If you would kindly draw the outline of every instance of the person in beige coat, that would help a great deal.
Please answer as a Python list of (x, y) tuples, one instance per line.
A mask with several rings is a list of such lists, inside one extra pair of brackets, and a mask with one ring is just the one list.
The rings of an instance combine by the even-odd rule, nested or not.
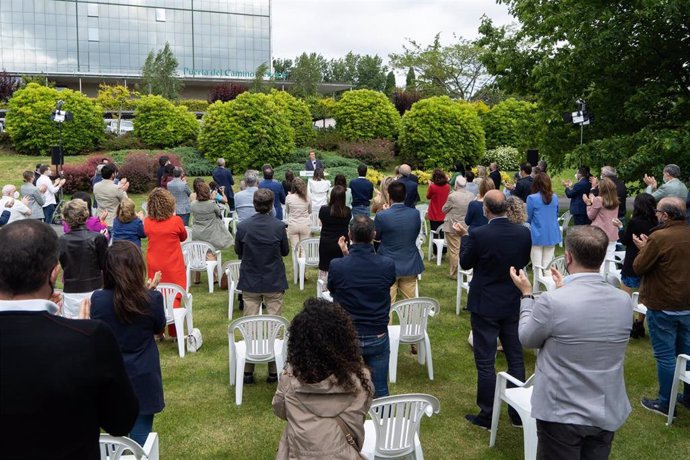
[(280, 376), (278, 387), (272, 402), (274, 413), (288, 423), (281, 437), (276, 459), (339, 459), (348, 460), (361, 459), (360, 452), (364, 439), (364, 420), (372, 401), (373, 392), (369, 371), (365, 366), (358, 345), (355, 331), (348, 314), (339, 305), (320, 299), (310, 298), (305, 301), (304, 308), (292, 321), (289, 332), (287, 366)]
[(449, 195), (447, 200), (442, 209), (446, 215), (443, 228), (449, 252), (449, 260), (450, 264), (449, 275), (450, 279), (457, 279), (459, 248), (460, 250), (460, 236), (453, 228), (453, 223), (458, 222), (464, 222), (469, 204), (474, 199), (474, 195), (466, 189), (467, 181), (464, 176), (458, 176), (455, 182), (455, 190)]
[(310, 236), (310, 215), (312, 211), (311, 203), (307, 191), (307, 185), (301, 178), (295, 178), (292, 183), (291, 187), (291, 191), (286, 198), (285, 208), (287, 216), (287, 233), (291, 248), (295, 248), (299, 241)]

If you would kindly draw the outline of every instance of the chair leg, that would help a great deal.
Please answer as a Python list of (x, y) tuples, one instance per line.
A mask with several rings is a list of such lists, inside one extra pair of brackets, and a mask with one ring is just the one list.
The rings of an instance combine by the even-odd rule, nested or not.
[(216, 251), (216, 255), (217, 259), (216, 264), (216, 272), (218, 287), (220, 288), (221, 284), (222, 270), (222, 256), (220, 251)]
[(186, 338), (184, 320), (175, 318), (174, 322), (176, 330), (177, 338), (178, 351), (180, 358), (185, 358), (185, 344)]
[(235, 385), (236, 372), (235, 371), (235, 365), (234, 361), (235, 361), (233, 341), (233, 338), (230, 334), (228, 337), (228, 345), (229, 353), (228, 357), (229, 377), (229, 384), (231, 387)]
[(440, 243), (435, 243), (437, 250), (437, 266), (440, 266), (442, 262), (443, 250), (443, 241), (445, 240), (440, 240)]
[(234, 286), (234, 282), (230, 281), (228, 285), (229, 298), (228, 307), (228, 319), (231, 320), (233, 319), (234, 301), (235, 293)]
[(186, 291), (187, 289), (188, 293), (191, 288), (192, 283), (191, 276), (191, 269), (188, 267), (187, 266), (186, 273)]
[(681, 373), (684, 371), (685, 364), (684, 360), (679, 356), (676, 361), (676, 365), (670, 394), (669, 409), (668, 414), (667, 421), (666, 425), (670, 427), (672, 425), (674, 410), (676, 405)]
[(424, 458), (421, 442), (419, 440), (418, 434), (415, 434), (414, 444), (415, 448), (415, 459), (418, 460), (423, 460)]
[(430, 380), (434, 380), (433, 365), (432, 358), (432, 354), (429, 337), (425, 333), (425, 340), (424, 338), (425, 346), (426, 362), (428, 370), (428, 375)]
[(243, 383), (245, 359), (245, 356), (237, 356), (235, 361), (235, 387), (236, 397), (235, 399), (238, 406), (242, 404), (243, 390)]
[(537, 437), (536, 420), (527, 414), (523, 418), (522, 416), (523, 430), (524, 456), (525, 460), (536, 460), (538, 438)]
[(463, 275), (458, 271), (457, 275), (456, 290), (456, 315), (460, 314), (461, 303), (462, 293), (462, 281)]
[(489, 446), (492, 447), (495, 445), (498, 423), (500, 415), (501, 409), (501, 397), (506, 387), (506, 379), (499, 374), (497, 375), (496, 382), (494, 400), (492, 415), (490, 435), (490, 441)]
[(396, 383), (397, 377), (397, 365), (399, 349), (399, 338), (391, 338), (390, 341), (389, 368), (389, 383)]
[(213, 293), (214, 291), (214, 281), (215, 263), (211, 262), (207, 262), (207, 273), (208, 281), (209, 293)]
[(296, 285), (298, 282), (298, 264), (297, 247), (293, 247), (292, 261), (293, 263), (293, 274), (294, 284)]
[(300, 260), (298, 261), (299, 267), (299, 282), (300, 290), (304, 290), (304, 284), (306, 265), (306, 261), (304, 260)]

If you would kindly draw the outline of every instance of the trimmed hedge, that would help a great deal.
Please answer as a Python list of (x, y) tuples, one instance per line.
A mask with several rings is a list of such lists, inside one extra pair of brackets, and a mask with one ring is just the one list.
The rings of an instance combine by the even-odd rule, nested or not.
[(400, 115), (391, 102), (383, 93), (371, 90), (362, 90), (347, 91), (340, 100), (336, 103), (334, 112), (337, 132), (346, 140), (374, 139), (378, 138), (393, 139), (397, 137), (400, 127)]
[(150, 148), (159, 147), (174, 147), (186, 142), (190, 142), (195, 140), (199, 130), (199, 125), (194, 114), (188, 111), (185, 106), (176, 106), (162, 96), (148, 95), (141, 98), (137, 101), (134, 113), (134, 136), (141, 140), (145, 146)]
[(273, 90), (269, 95), (277, 106), (280, 107), (284, 114), (287, 118), (291, 127), (294, 131), (295, 143), (297, 147), (309, 146), (314, 139), (315, 135), (310, 112), (308, 105), (302, 100), (296, 98), (287, 92)]
[(516, 147), (520, 152), (536, 146), (536, 128), (538, 124), (536, 120), (536, 104), (511, 98), (498, 103), (482, 116), (482, 124), (485, 132), (487, 149), (494, 149), (501, 146)]

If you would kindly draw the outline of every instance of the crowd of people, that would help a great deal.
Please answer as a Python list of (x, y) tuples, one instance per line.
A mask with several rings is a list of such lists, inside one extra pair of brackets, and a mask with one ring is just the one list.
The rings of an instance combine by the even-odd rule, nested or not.
[[(631, 413), (623, 378), (623, 363), (629, 338), (645, 336), (644, 317), (633, 318), (632, 291), (648, 309), (646, 319), (657, 368), (659, 393), (640, 402), (644, 408), (667, 416), (676, 355), (690, 352), (690, 228), (687, 222), (688, 191), (675, 164), (664, 167), (663, 184), (645, 175), (646, 190), (634, 198), (631, 218), (626, 217), (628, 190), (609, 165), (595, 178), (585, 166), (563, 184), (573, 225), (562, 232), (558, 200), (545, 163), (521, 165), (516, 180), (503, 183), (497, 164), (472, 169), (458, 162), (451, 177), (439, 168), (433, 171), (426, 195), (429, 207), (420, 211), (419, 180), (404, 163), (377, 188), (367, 178), (367, 167), (361, 164), (349, 185), (343, 174), (327, 181), (323, 163), (311, 151), (304, 168), (314, 173), (307, 181), (289, 171), (279, 183), (270, 164), (244, 173), (236, 194), (232, 173), (219, 158), (210, 183), (197, 177), (190, 188), (183, 169), (161, 156), (155, 187), (138, 213), (115, 164), (105, 161), (97, 167), (91, 193), (77, 192), (60, 207), (61, 236), (42, 222), (53, 223), (64, 179), (52, 180), (47, 165), (24, 173), (20, 191), (10, 184), (2, 188), (0, 242), (0, 352), (2, 359), (2, 410), (0, 424), (5, 434), (19, 440), (45, 434), (53, 452), (69, 452), (80, 458), (96, 458), (98, 426), (115, 435), (128, 435), (142, 445), (153, 426), (154, 415), (165, 407), (157, 340), (163, 337), (166, 323), (161, 295), (154, 290), (159, 282), (173, 283), (189, 290), (182, 244), (191, 235), (219, 250), (232, 247), (241, 261), (238, 287), (243, 315), (282, 315), (287, 284), (284, 258), (312, 233), (315, 220), (319, 219), (319, 279), (334, 302), (309, 298), (290, 326), (286, 369), (269, 362), (267, 383), (279, 382), (273, 402), (275, 414), (289, 422), (279, 445), (278, 458), (295, 458), (306, 452), (330, 458), (354, 458), (363, 441), (363, 419), (373, 399), (388, 395), (390, 307), (397, 300), (417, 297), (424, 264), (419, 250), (425, 217), (435, 237), (444, 239), (449, 256), (449, 278), (456, 280), (459, 268), (473, 271), (467, 300), (477, 375), (476, 413), (464, 416), (470, 424), (488, 430), (493, 412), (497, 339), (506, 355), (509, 375), (525, 381), (523, 347), (539, 349), (531, 414), (537, 421), (540, 458), (608, 458), (615, 432)], [(69, 437), (49, 425), (36, 427), (32, 418), (48, 410), (52, 418), (69, 411)], [(537, 293), (525, 273), (529, 264), (536, 278), (552, 277), (555, 289)], [(47, 402), (41, 393), (73, 381), (81, 383)], [(565, 273), (548, 267), (563, 242)], [(244, 384), (254, 384), (254, 364), (245, 364)], [(234, 236), (223, 217), (233, 212), (238, 223)], [(678, 403), (690, 408), (690, 386), (686, 385)], [(513, 425), (523, 424), (516, 410), (508, 409)], [(619, 272), (621, 287), (613, 287), (610, 274)], [(614, 254), (624, 247), (623, 263), (615, 263)], [(60, 270), (63, 288), (59, 295), (54, 289)], [(30, 370), (21, 364), (29, 358), (38, 365)], [(567, 397), (562, 397), (564, 379), (570, 381)], [(47, 369), (65, 366), (59, 376)], [(176, 337), (174, 326), (166, 334)]]

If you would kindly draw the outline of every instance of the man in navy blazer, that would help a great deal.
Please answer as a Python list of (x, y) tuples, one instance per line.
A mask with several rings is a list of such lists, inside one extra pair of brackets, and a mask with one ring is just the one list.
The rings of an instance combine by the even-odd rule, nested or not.
[(305, 162), (304, 169), (307, 171), (314, 171), (317, 169), (324, 169), (324, 167), (321, 161), (317, 159), (316, 159), (314, 150), (310, 150), (309, 153), (309, 157), (307, 161)]
[(420, 215), (418, 210), (404, 205), (406, 193), (405, 186), (402, 182), (397, 181), (390, 184), (389, 189), (390, 207), (378, 213), (375, 220), (376, 234), (380, 244), (378, 254), (394, 259), (396, 270), (396, 281), (391, 288), (391, 302), (395, 303), (398, 289), (404, 298), (414, 298), (416, 289), (417, 276), (424, 271), (424, 266), (416, 243), (421, 227)]
[(230, 169), (225, 168), (225, 158), (218, 158), (217, 162), (217, 166), (212, 172), (213, 179), (219, 187), (223, 187), (223, 193), (228, 201), (228, 205), (232, 211), (235, 209), (234, 200), (234, 193), (233, 188), (234, 182), (232, 172)]
[[(520, 292), (514, 285), (509, 272), (511, 266), (521, 268), (526, 266), (530, 259), (531, 237), (529, 229), (521, 225), (511, 223), (505, 216), (507, 206), (504, 194), (497, 190), (491, 190), (485, 195), (483, 203), (484, 213), (489, 220), (487, 225), (475, 228), (468, 234), (466, 229), (459, 224), (454, 224), (454, 229), (462, 235), (460, 255), (460, 265), (464, 270), (473, 269), (473, 274), (468, 295), (467, 308), (471, 314), (471, 324), (473, 335), (473, 348), (478, 377), (477, 401), (480, 411), (478, 415), (466, 415), (466, 419), (475, 425), (485, 429), (490, 429), (496, 377), (495, 363), (497, 338), (500, 338), (508, 364), (508, 373), (524, 382), (525, 374), (522, 349), (518, 336), (518, 327), (520, 303)], [(519, 415), (510, 407), (509, 412), (514, 424), (520, 425)]]
[(418, 193), (418, 179), (411, 174), (411, 167), (406, 164), (402, 164), (399, 169), (400, 176), (397, 181), (403, 183), (406, 188), (406, 192), (404, 200), (404, 205), (411, 208), (415, 208), (416, 203), (420, 201), (420, 197)]
[(570, 180), (564, 182), (565, 187), (565, 195), (571, 199), (569, 210), (572, 216), (574, 225), (589, 225), (591, 222), (587, 216), (587, 207), (583, 199), (584, 194), (589, 194), (592, 188), (589, 180), (590, 172), (588, 166), (581, 166), (576, 174), (577, 182), (573, 185)]
[(350, 185), (352, 196), (352, 213), (353, 217), (360, 214), (368, 216), (370, 215), (370, 202), (373, 197), (374, 188), (372, 183), (366, 178), (367, 172), (367, 166), (363, 164), (360, 164), (357, 169), (359, 178), (351, 180)]
[(283, 209), (282, 207), (285, 203), (286, 197), (284, 189), (281, 183), (273, 179), (274, 175), (274, 171), (271, 165), (267, 164), (262, 167), (264, 180), (260, 181), (258, 187), (260, 189), (268, 189), (272, 191), (274, 199), (274, 203), (275, 217), (279, 220), (283, 220)]

